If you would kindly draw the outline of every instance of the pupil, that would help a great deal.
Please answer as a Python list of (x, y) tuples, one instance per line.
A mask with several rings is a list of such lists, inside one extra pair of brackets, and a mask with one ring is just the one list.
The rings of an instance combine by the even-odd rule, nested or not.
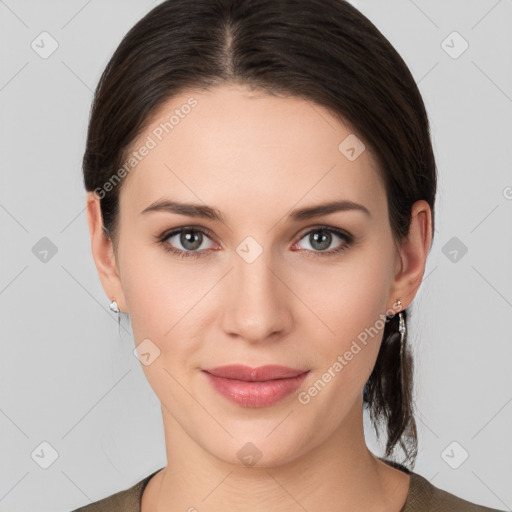
[[(325, 231), (319, 231), (312, 235), (313, 237), (314, 242), (318, 242), (318, 239), (323, 239), (323, 241), (320, 241), (320, 247), (316, 247), (319, 249), (325, 249), (329, 247), (331, 240), (331, 234), (327, 231), (323, 230)], [(318, 233), (322, 233), (319, 236)], [(313, 243), (312, 246), (314, 246)]]
[[(181, 240), (180, 241), (184, 247), (190, 250), (193, 250), (198, 248), (201, 244), (200, 237), (200, 233), (199, 233), (195, 231), (190, 231), (186, 232), (183, 232), (181, 236)], [(194, 237), (197, 240), (193, 241)], [(191, 246), (187, 244), (192, 244), (192, 246)], [(197, 243), (198, 241), (199, 239), (199, 243)]]

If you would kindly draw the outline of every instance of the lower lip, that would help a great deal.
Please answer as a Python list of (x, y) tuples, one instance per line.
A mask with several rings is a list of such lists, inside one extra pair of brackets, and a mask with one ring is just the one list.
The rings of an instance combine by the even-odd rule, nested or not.
[(304, 373), (295, 377), (272, 380), (261, 382), (249, 382), (238, 380), (219, 377), (204, 371), (211, 385), (221, 394), (225, 397), (238, 405), (245, 407), (265, 407), (273, 405), (290, 394), (297, 390), (309, 372)]

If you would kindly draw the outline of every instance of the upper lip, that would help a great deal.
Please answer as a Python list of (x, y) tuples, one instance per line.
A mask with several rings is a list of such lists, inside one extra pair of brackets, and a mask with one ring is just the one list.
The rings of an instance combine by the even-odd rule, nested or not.
[(234, 379), (251, 382), (258, 381), (265, 381), (278, 379), (295, 377), (304, 373), (309, 370), (296, 369), (278, 365), (267, 365), (254, 368), (243, 365), (226, 365), (228, 366), (223, 366), (208, 368), (204, 370), (208, 373), (217, 376), (230, 379)]

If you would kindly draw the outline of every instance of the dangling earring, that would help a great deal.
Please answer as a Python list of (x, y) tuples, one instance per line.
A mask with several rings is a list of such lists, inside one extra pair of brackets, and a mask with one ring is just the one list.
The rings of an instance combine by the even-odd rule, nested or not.
[(109, 306), (111, 310), (112, 311), (116, 313), (120, 313), (120, 310), (116, 300), (114, 296), (112, 300), (112, 301)]
[[(405, 343), (406, 327), (405, 322), (403, 318), (403, 314), (402, 309), (398, 315), (398, 319), (400, 338), (399, 366), (400, 368), (401, 392), (404, 393), (405, 387), (404, 369), (405, 363)], [(400, 300), (396, 300), (397, 307), (401, 307), (402, 304)]]
[[(398, 315), (399, 325), (399, 330), (401, 339), (400, 344), (400, 348), (401, 352), (403, 351), (404, 341), (406, 333), (406, 327), (405, 322), (403, 318), (403, 314), (402, 310), (401, 310)], [(402, 303), (398, 299), (396, 303), (398, 307), (401, 307)]]

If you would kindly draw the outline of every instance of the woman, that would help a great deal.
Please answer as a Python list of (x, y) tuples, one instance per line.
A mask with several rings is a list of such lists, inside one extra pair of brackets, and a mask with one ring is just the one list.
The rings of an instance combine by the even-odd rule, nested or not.
[[(92, 109), (83, 165), (92, 253), (112, 310), (129, 314), (139, 358), (148, 381), (161, 402), (168, 464), (132, 487), (83, 508), (79, 511), (229, 510), (388, 511), (492, 511), (441, 490), (412, 470), (417, 448), (412, 392), (412, 363), (407, 344), (407, 312), (420, 286), (433, 237), (436, 170), (425, 106), (406, 64), (369, 19), (343, 0), (168, 0), (157, 6), (127, 33), (101, 77)], [(363, 411), (366, 407), (378, 433), (384, 427), (386, 442), (385, 456), (377, 458), (366, 446), (363, 429)]]

